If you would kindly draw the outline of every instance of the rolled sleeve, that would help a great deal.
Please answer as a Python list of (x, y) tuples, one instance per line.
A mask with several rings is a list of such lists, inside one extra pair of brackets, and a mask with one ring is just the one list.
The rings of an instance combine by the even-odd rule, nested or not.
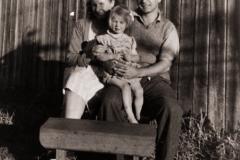
[(161, 53), (159, 57), (159, 61), (164, 60), (171, 60), (171, 61), (178, 55), (179, 51), (179, 39), (177, 31), (175, 27), (173, 26), (169, 31), (167, 35), (165, 37), (164, 42), (161, 49)]

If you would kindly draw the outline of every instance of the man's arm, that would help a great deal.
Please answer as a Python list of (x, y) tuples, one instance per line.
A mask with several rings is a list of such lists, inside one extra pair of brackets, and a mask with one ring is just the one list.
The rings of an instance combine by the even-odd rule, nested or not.
[(131, 66), (125, 65), (120, 65), (120, 64), (115, 67), (115, 72), (120, 75), (130, 79), (131, 78), (141, 77), (148, 76), (154, 76), (159, 75), (168, 71), (169, 71), (170, 68), (172, 64), (172, 62), (175, 56), (179, 51), (179, 41), (177, 32), (175, 28), (176, 27), (173, 27), (169, 34), (166, 37), (161, 49), (161, 56), (160, 56), (155, 64), (145, 67), (140, 68), (136, 68)]

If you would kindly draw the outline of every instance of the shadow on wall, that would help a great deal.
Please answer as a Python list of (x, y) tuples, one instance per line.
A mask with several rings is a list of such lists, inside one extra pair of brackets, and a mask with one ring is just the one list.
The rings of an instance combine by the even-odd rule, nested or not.
[(13, 50), (7, 53), (1, 58), (0, 71), (1, 78), (0, 83), (5, 86), (16, 86), (23, 87), (26, 89), (43, 90), (50, 89), (54, 90), (58, 90), (62, 88), (62, 84), (64, 68), (64, 60), (66, 48), (66, 43), (62, 46), (57, 46), (54, 44), (44, 44), (40, 41), (36, 41), (34, 40), (37, 34), (37, 31), (32, 31), (27, 33), (20, 44)]
[[(50, 117), (60, 117), (62, 109), (62, 84), (64, 68), (64, 61), (66, 46), (66, 44), (60, 47), (54, 44), (42, 44), (42, 42), (34, 41), (37, 34), (36, 31), (28, 32), (23, 38), (23, 40), (15, 49), (5, 53), (3, 57), (0, 58), (0, 85), (5, 87), (4, 88), (0, 87), (0, 109), (5, 109), (13, 114), (14, 111), (13, 124), (12, 126), (4, 125), (0, 125), (1, 134), (0, 147), (7, 147), (10, 153), (12, 153), (16, 159), (38, 159), (40, 158), (35, 156), (47, 156), (47, 150), (42, 147), (39, 142), (39, 127)], [(5, 92), (1, 92), (3, 88)]]

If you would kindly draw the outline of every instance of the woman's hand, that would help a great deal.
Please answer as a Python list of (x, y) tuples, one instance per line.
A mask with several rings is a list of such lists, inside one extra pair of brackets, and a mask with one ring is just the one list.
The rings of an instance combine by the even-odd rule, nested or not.
[(124, 62), (117, 62), (116, 60), (114, 70), (116, 74), (127, 79), (137, 78), (141, 76), (139, 75), (140, 73), (139, 69), (130, 65), (128, 65)]

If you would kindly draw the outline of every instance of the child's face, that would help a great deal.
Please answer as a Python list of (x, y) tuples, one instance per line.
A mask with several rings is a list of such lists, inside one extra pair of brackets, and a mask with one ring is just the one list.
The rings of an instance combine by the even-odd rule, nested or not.
[(127, 26), (125, 19), (122, 17), (116, 14), (113, 14), (110, 19), (109, 22), (109, 27), (111, 28), (112, 32), (116, 34), (123, 33), (126, 28), (126, 24)]

